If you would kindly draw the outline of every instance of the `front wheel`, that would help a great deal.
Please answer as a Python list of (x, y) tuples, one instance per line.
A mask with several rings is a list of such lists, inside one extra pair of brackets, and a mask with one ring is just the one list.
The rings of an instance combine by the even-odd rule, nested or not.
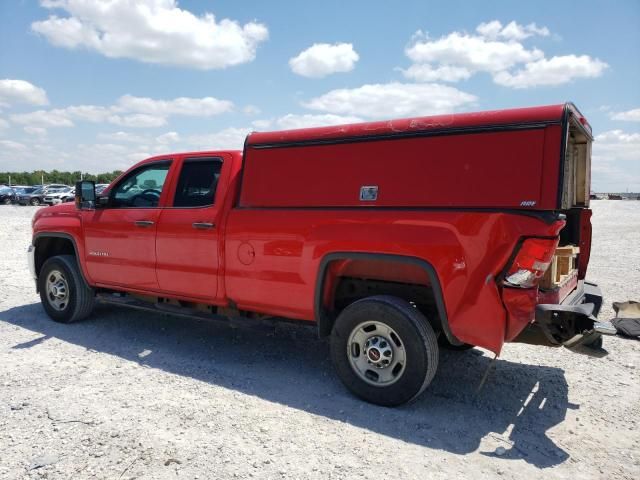
[(34, 198), (30, 200), (30, 204), (33, 206), (39, 206), (41, 203), (39, 199), (38, 198)]
[(331, 335), (331, 356), (338, 375), (347, 388), (356, 395), (369, 402), (385, 406), (396, 406), (413, 400), (428, 386), (436, 373), (438, 362), (438, 346), (437, 337), (426, 317), (408, 302), (392, 296), (374, 296), (357, 301), (345, 308), (337, 318)]
[(55, 321), (63, 323), (69, 323), (79, 321), (87, 317), (93, 309), (95, 295), (93, 289), (87, 285), (80, 271), (75, 257), (71, 255), (60, 255), (49, 258), (42, 267), (38, 279), (38, 285), (42, 304), (47, 314)]

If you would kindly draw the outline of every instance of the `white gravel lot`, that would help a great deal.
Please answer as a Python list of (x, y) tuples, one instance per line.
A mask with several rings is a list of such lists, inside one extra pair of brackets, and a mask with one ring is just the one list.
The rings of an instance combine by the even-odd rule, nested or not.
[[(45, 315), (27, 270), (25, 251), (30, 239), (31, 207), (2, 206), (0, 214), (0, 478), (98, 479), (231, 478), (325, 478), (415, 479), (501, 478), (640, 479), (640, 341), (605, 338), (606, 359), (594, 359), (559, 349), (507, 344), (481, 393), (474, 393), (492, 357), (478, 348), (464, 353), (441, 352), (440, 369), (432, 385), (413, 405), (392, 409), (373, 406), (351, 397), (333, 373), (326, 344), (305, 330), (280, 327), (273, 331), (235, 329), (213, 323), (101, 306), (89, 321), (73, 325), (55, 324)], [(589, 278), (601, 285), (606, 297), (602, 318), (612, 318), (611, 301), (640, 300), (640, 201), (594, 201), (594, 241)]]

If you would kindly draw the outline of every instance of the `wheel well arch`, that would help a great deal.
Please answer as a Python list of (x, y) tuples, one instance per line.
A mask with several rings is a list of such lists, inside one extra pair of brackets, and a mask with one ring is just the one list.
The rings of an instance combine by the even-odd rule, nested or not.
[(75, 239), (70, 235), (62, 233), (40, 233), (35, 236), (33, 243), (35, 247), (35, 271), (38, 276), (43, 265), (48, 258), (58, 255), (74, 255), (79, 262), (79, 257)]
[[(417, 295), (423, 294), (428, 289), (432, 297), (437, 318), (431, 318), (430, 321), (436, 321), (436, 327), (446, 336), (448, 342), (459, 346), (463, 343), (453, 335), (450, 329), (441, 286), (437, 273), (432, 264), (425, 260), (417, 257), (392, 254), (361, 252), (335, 252), (325, 255), (321, 260), (318, 271), (314, 299), (314, 312), (320, 338), (330, 335), (337, 312), (335, 308), (328, 308), (329, 304), (333, 306), (338, 286), (346, 277), (332, 273), (330, 267), (342, 261), (358, 262), (361, 266), (370, 262), (381, 262), (401, 267), (411, 267), (415, 276), (416, 271), (421, 272), (425, 281), (422, 285), (417, 283), (404, 284), (400, 283), (365, 279), (359, 280), (373, 286), (371, 295), (384, 293), (379, 289), (395, 289), (407, 292), (411, 290)], [(415, 282), (421, 282), (416, 277)]]

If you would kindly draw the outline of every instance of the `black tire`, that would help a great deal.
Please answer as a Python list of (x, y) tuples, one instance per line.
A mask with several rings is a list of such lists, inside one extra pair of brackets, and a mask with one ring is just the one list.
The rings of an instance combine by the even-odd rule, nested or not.
[[(439, 352), (437, 337), (425, 316), (405, 300), (390, 296), (373, 296), (355, 302), (343, 310), (335, 321), (331, 336), (331, 356), (338, 376), (348, 389), (357, 396), (369, 402), (384, 406), (396, 406), (412, 401), (422, 393), (432, 380), (437, 370)], [(352, 353), (353, 345), (349, 345), (349, 338), (353, 332), (359, 329), (364, 324), (374, 321), (383, 324), (397, 334), (403, 345), (406, 363), (396, 379), (390, 385), (374, 385), (363, 379), (352, 364), (352, 358), (359, 356)], [(371, 367), (371, 372), (381, 371)]]
[(12, 203), (11, 199), (7, 198), (3, 200), (3, 204), (6, 205), (11, 205)]
[(29, 203), (33, 206), (39, 206), (41, 203), (39, 199), (37, 198), (32, 198)]
[[(80, 271), (75, 257), (71, 255), (62, 255), (49, 258), (42, 267), (38, 279), (38, 285), (42, 304), (46, 312), (52, 320), (62, 323), (70, 323), (82, 320), (89, 316), (93, 309), (95, 296), (94, 290), (87, 285)], [(49, 279), (54, 278), (55, 272), (59, 273), (63, 279), (66, 287), (68, 287), (68, 294), (62, 302), (58, 299), (58, 308), (48, 285)]]

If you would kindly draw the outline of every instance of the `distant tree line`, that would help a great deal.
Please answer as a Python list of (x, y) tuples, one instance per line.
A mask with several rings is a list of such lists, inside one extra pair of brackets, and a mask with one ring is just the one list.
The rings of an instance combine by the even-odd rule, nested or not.
[(74, 186), (76, 181), (85, 180), (91, 180), (97, 183), (109, 183), (117, 177), (122, 172), (118, 170), (106, 173), (95, 174), (83, 173), (79, 171), (72, 172), (53, 170), (48, 172), (39, 170), (30, 172), (0, 172), (0, 184), (7, 185), (31, 185), (42, 184), (59, 183)]

